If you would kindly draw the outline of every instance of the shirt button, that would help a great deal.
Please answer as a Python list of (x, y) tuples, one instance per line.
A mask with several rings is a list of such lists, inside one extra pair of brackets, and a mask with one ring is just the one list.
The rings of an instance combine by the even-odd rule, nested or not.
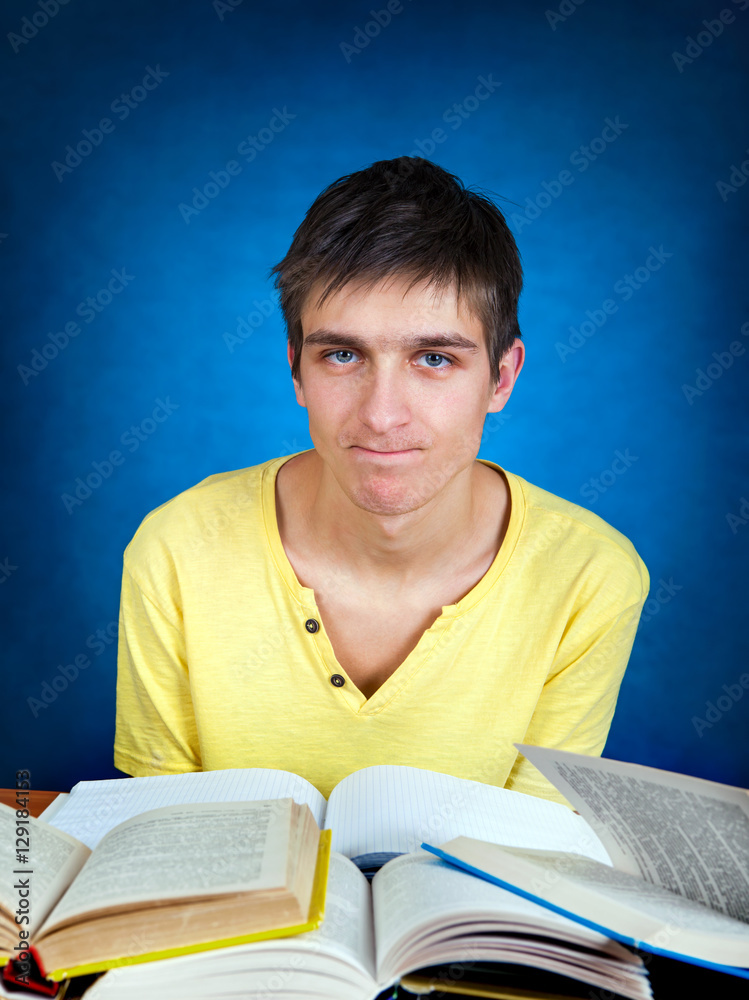
[(331, 684), (337, 687), (342, 687), (345, 683), (345, 678), (339, 674), (333, 674), (330, 678)]
[(316, 633), (319, 629), (319, 624), (317, 620), (311, 618), (305, 621), (305, 626), (306, 630), (310, 633)]

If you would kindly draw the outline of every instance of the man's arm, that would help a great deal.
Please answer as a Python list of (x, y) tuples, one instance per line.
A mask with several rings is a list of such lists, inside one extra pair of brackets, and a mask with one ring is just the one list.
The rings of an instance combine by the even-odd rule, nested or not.
[[(563, 639), (526, 734), (524, 743), (598, 756), (604, 747), (614, 712), (621, 682), (635, 637), (645, 594), (640, 601), (626, 608), (592, 634), (584, 636), (577, 634), (582, 630), (573, 626)], [(519, 754), (506, 784), (507, 788), (567, 803), (565, 799), (532, 764)]]
[(123, 573), (120, 609), (115, 752), (114, 761), (117, 768), (135, 776), (178, 773), (201, 770), (198, 738), (191, 696), (183, 633), (179, 622), (172, 621), (140, 588), (126, 566)]

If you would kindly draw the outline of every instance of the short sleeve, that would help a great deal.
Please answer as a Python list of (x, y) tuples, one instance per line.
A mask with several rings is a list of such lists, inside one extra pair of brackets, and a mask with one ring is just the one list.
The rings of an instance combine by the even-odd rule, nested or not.
[(123, 573), (120, 608), (115, 749), (114, 762), (118, 769), (135, 776), (178, 773), (201, 770), (198, 736), (191, 696), (183, 633), (179, 623), (175, 623), (144, 593), (126, 566)]
[[(633, 644), (645, 595), (642, 600), (626, 608), (595, 631), (585, 634), (582, 626), (573, 627), (561, 642), (524, 740), (529, 744), (597, 756), (603, 751), (612, 720), (622, 680)], [(516, 760), (506, 784), (507, 788), (569, 804), (553, 786), (521, 753)]]

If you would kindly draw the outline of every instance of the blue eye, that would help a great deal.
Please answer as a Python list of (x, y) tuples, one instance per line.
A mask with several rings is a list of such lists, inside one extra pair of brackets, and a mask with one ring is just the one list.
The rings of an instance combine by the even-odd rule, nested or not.
[(354, 352), (347, 350), (338, 350), (327, 356), (330, 359), (335, 359), (335, 361), (341, 364), (347, 364), (355, 358)]
[[(434, 368), (440, 368), (449, 366), (453, 363), (442, 354), (431, 352), (422, 356), (422, 360), (425, 360), (427, 366)], [(441, 363), (443, 362), (447, 363), (444, 365)]]

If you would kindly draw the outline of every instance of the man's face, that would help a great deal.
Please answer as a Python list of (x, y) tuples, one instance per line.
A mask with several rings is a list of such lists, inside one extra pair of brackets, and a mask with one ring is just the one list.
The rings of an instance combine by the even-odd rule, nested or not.
[(361, 285), (347, 285), (318, 308), (315, 304), (320, 289), (314, 289), (302, 313), (303, 340), (299, 383), (294, 383), (298, 402), (308, 409), (310, 433), (315, 449), (345, 495), (358, 507), (377, 515), (403, 515), (438, 498), (459, 473), (471, 467), (479, 448), (485, 415), (503, 408), (522, 364), (523, 347), (519, 340), (510, 352), (512, 365), (504, 364), (498, 386), (490, 374), (489, 357), (482, 324), (457, 299), (453, 288), (439, 297), (422, 282), (406, 293), (407, 281), (398, 279), (365, 291)]

